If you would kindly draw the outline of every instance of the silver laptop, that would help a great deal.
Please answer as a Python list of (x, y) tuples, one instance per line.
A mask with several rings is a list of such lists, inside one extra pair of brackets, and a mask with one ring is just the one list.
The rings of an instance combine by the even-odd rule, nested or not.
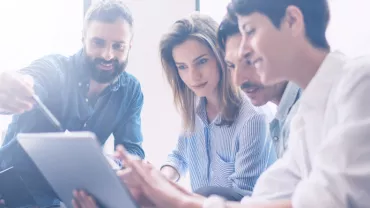
[(48, 182), (57, 194), (66, 207), (72, 207), (73, 190), (78, 189), (84, 190), (95, 197), (95, 198), (103, 207), (116, 208), (138, 208), (137, 204), (135, 203), (126, 187), (121, 182), (104, 155), (101, 147), (93, 133), (87, 132), (69, 132), (67, 133), (52, 133), (30, 134), (18, 134), (17, 138), (20, 145), (33, 161)]

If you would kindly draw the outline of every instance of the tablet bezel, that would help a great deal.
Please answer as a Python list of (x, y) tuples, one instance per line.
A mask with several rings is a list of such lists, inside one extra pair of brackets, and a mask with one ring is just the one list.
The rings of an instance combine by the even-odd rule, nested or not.
[[(71, 132), (63, 133), (57, 132), (55, 133), (36, 133), (18, 134), (17, 139), (20, 145), (32, 160), (38, 168), (63, 203), (68, 207), (72, 207), (71, 202), (73, 198), (72, 191), (75, 189), (82, 189), (93, 195), (102, 206), (106, 207), (118, 208), (123, 206), (129, 208), (138, 208), (137, 203), (132, 199), (131, 195), (126, 186), (122, 184), (115, 172), (103, 154), (103, 149), (97, 140), (95, 134), (91, 132)], [(69, 169), (68, 174), (58, 174), (61, 168)], [(96, 171), (104, 175), (103, 178), (109, 181), (103, 182), (99, 181), (102, 176), (97, 176)], [(95, 170), (95, 174), (90, 172)], [(76, 184), (73, 188), (71, 184)]]

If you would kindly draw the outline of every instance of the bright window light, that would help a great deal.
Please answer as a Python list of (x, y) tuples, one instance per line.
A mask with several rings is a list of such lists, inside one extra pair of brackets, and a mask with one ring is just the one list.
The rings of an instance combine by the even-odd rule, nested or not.
[[(33, 60), (45, 55), (53, 53), (59, 53), (67, 55), (72, 54), (78, 50), (81, 46), (81, 36), (83, 16), (83, 0), (12, 0), (2, 2), (0, 8), (0, 24), (2, 29), (0, 43), (1, 66), (0, 71), (7, 70), (17, 70), (27, 65)], [(0, 131), (3, 132), (7, 127), (10, 120), (10, 116), (0, 116)]]

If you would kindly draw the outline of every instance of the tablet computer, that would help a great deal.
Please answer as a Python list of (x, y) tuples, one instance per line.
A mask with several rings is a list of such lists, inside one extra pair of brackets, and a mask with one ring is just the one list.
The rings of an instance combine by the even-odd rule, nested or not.
[(68, 207), (72, 207), (73, 190), (78, 189), (84, 190), (93, 196), (102, 207), (118, 208), (124, 207), (129, 208), (137, 208), (138, 206), (132, 198), (128, 190), (120, 180), (104, 155), (102, 148), (96, 138), (95, 134), (88, 132), (70, 132), (66, 133), (50, 133), (18, 134), (17, 139), (20, 145), (33, 161), (63, 203)]

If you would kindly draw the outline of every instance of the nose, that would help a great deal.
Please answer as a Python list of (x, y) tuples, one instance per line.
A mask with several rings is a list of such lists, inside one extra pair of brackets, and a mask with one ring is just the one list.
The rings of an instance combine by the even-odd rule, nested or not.
[(103, 52), (102, 56), (104, 59), (108, 61), (113, 59), (114, 57), (113, 51), (112, 51), (111, 47), (106, 47)]
[(252, 54), (252, 50), (250, 46), (249, 41), (248, 42), (247, 37), (243, 36), (242, 35), (242, 39), (239, 46), (238, 54), (238, 58), (241, 59), (245, 59), (249, 60), (248, 59)]
[(245, 81), (246, 83), (246, 78), (241, 67), (237, 66), (236, 66), (234, 70), (234, 74), (233, 79), (236, 86), (241, 86)]
[(235, 65), (235, 69), (233, 71), (233, 80), (235, 84), (235, 85), (240, 86), (246, 82), (250, 81), (255, 80), (257, 79), (257, 75), (254, 67), (250, 65), (247, 64), (245, 59), (243, 59), (238, 61), (238, 64)]
[(199, 69), (196, 68), (198, 67), (190, 67), (189, 70), (191, 80), (196, 81), (200, 80), (201, 78), (201, 73)]

